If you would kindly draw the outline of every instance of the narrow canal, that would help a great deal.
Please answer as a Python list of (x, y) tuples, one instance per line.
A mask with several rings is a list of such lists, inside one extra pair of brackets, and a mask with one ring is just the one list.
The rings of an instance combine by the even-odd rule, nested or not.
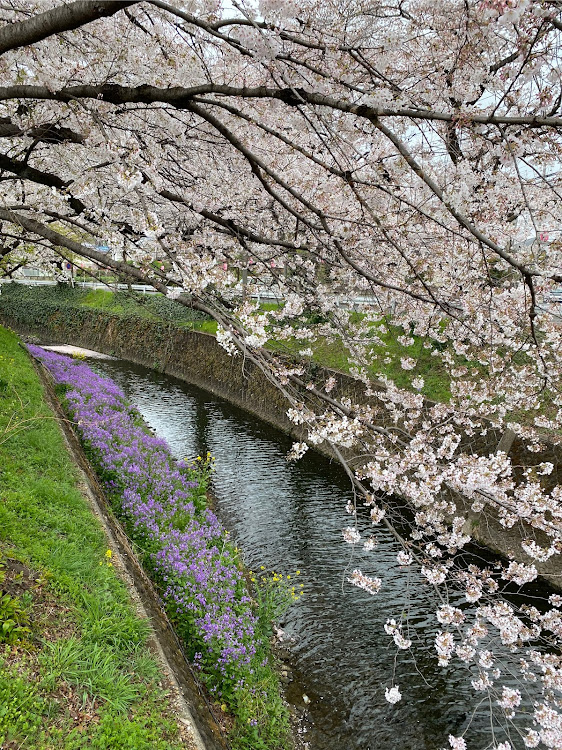
[[(469, 727), (465, 736), (471, 748), (488, 747), (489, 717), (471, 716), (475, 703), (469, 672), (439, 669), (432, 641), (435, 632), (428, 619), (434, 609), (429, 589), (396, 565), (396, 543), (381, 531), (376, 553), (353, 549), (342, 541), (341, 530), (351, 522), (344, 506), (352, 497), (349, 481), (341, 469), (320, 456), (309, 453), (297, 463), (288, 463), (285, 456), (292, 443), (287, 436), (222, 400), (175, 379), (123, 361), (97, 361), (91, 365), (117, 382), (139, 409), (148, 424), (169, 443), (176, 457), (194, 457), (210, 451), (217, 459), (213, 485), (218, 515), (237, 540), (248, 566), (292, 573), (299, 570), (306, 595), (288, 612), (282, 628), (290, 639), (295, 680), (288, 688), (289, 701), (307, 711), (311, 719), (305, 734), (312, 750), (434, 750), (446, 746), (448, 734), (459, 735)], [(413, 648), (396, 659), (396, 648), (382, 628), (388, 617), (408, 621)], [(346, 583), (346, 576), (355, 566), (384, 579), (380, 593), (373, 597)], [(404, 699), (392, 707), (385, 699), (385, 688), (398, 684)], [(306, 707), (303, 692), (311, 699)], [(359, 521), (367, 528), (367, 517)]]

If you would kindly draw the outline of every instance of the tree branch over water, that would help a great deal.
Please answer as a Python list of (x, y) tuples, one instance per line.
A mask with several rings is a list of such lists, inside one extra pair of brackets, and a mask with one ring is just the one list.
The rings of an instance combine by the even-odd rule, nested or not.
[[(562, 275), (562, 155), (560, 3), (492, 0), (476, 4), (453, 0), (377, 0), (367, 9), (359, 2), (261, 3), (259, 10), (241, 5), (231, 18), (205, 2), (189, 10), (158, 0), (141, 3), (72, 2), (33, 12), (23, 0), (1, 7), (0, 170), (2, 262), (15, 269), (23, 245), (40, 267), (68, 251), (209, 314), (218, 322), (217, 340), (231, 356), (241, 351), (283, 393), (298, 439), (290, 453), (294, 459), (315, 445), (331, 445), (348, 469), (376, 527), (383, 521), (398, 529), (389, 496), (410, 507), (409, 528), (395, 539), (404, 547), (395, 564), (413, 565), (420, 584), (436, 587), (444, 602), (453, 589), (464, 597), (460, 615), (441, 603), (435, 613), (435, 655), (443, 666), (454, 663), (475, 670), (475, 690), (489, 696), (493, 726), (529, 733), (528, 746), (556, 747), (562, 740), (562, 719), (551, 693), (546, 656), (537, 655), (538, 690), (532, 724), (506, 680), (478, 657), (491, 639), (524, 655), (539, 638), (558, 638), (562, 623), (555, 598), (540, 611), (507, 609), (498, 592), (506, 585), (526, 586), (562, 552), (562, 477), (545, 449), (545, 440), (558, 441), (562, 425), (562, 334), (553, 303)], [(527, 529), (498, 570), (464, 565), (464, 550), (472, 536), (466, 516), (499, 529)], [(337, 393), (336, 379), (317, 367), (327, 352), (358, 381), (353, 398)], [(498, 448), (499, 436), (512, 429), (528, 460), (526, 466)], [(359, 569), (351, 581), (373, 595), (379, 583)], [(352, 545), (367, 543), (352, 520), (343, 537)], [(390, 626), (387, 632), (400, 652), (404, 637)], [(275, 301), (265, 307), (256, 301), (265, 289)], [(558, 717), (553, 741), (545, 715)], [(551, 652), (558, 688), (562, 664)], [(105, 254), (94, 248), (100, 240), (111, 249)], [(450, 747), (463, 747), (460, 735)]]

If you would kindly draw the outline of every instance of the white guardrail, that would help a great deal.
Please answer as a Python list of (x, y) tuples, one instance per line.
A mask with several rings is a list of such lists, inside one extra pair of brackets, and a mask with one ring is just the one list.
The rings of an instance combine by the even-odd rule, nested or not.
[[(133, 284), (129, 285), (121, 283), (111, 283), (78, 281), (74, 278), (72, 286), (76, 287), (94, 289), (107, 289), (111, 291), (124, 290), (131, 289), (146, 294), (153, 294), (158, 293), (153, 287), (147, 284)], [(349, 309), (358, 309), (375, 303), (375, 299), (367, 296), (360, 296), (348, 298), (339, 295), (336, 299), (336, 306)], [(54, 279), (42, 279), (20, 278), (15, 280), (0, 279), (0, 294), (2, 284), (15, 282), (21, 284), (33, 286), (55, 286), (58, 282)], [(252, 293), (248, 296), (258, 301), (271, 302), (282, 302), (283, 298), (268, 289), (261, 289)]]

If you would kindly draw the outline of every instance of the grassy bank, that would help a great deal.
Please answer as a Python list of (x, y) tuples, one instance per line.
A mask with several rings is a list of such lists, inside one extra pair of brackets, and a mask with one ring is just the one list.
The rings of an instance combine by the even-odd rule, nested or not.
[[(401, 345), (397, 338), (403, 334), (403, 330), (386, 325), (384, 334), (377, 330), (377, 338), (383, 340), (382, 344), (372, 344), (369, 348), (369, 361), (363, 366), (368, 376), (373, 380), (385, 377), (394, 382), (396, 387), (413, 390), (412, 381), (422, 376), (424, 384), (420, 392), (426, 397), (435, 401), (447, 402), (450, 397), (449, 379), (446, 370), (437, 358), (431, 355), (431, 350), (424, 347), (424, 339), (412, 336), (413, 344), (407, 348)], [(312, 350), (312, 361), (318, 365), (349, 374), (356, 365), (341, 340), (329, 340), (321, 336), (309, 346)], [(299, 358), (299, 352), (303, 347), (303, 342), (296, 338), (289, 338), (282, 342), (268, 341), (268, 347), (292, 358)], [(401, 358), (413, 358), (416, 362), (415, 368), (409, 370), (402, 369)]]
[[(3, 285), (3, 293), (0, 297), (0, 314), (3, 310), (14, 320), (23, 325), (39, 324), (62, 308), (76, 311), (77, 326), (81, 325), (79, 316), (89, 309), (105, 311), (109, 314), (127, 317), (139, 317), (162, 322), (182, 328), (188, 328), (214, 334), (217, 328), (216, 323), (195, 310), (189, 310), (159, 295), (128, 294), (124, 292), (114, 293), (108, 290), (72, 289), (66, 286), (52, 287), (30, 287), (15, 285)], [(410, 388), (413, 379), (420, 376), (425, 380), (422, 392), (426, 397), (438, 401), (446, 401), (450, 398), (449, 382), (445, 369), (424, 345), (424, 339), (412, 337), (414, 342), (411, 346), (404, 347), (398, 339), (403, 332), (395, 327), (388, 326), (384, 333), (377, 329), (376, 334), (382, 343), (374, 343), (370, 349), (370, 360), (366, 366), (367, 373), (374, 379), (385, 376), (403, 388)], [(311, 345), (313, 363), (349, 374), (355, 363), (341, 340), (329, 341), (322, 336)], [(267, 347), (293, 358), (299, 358), (299, 352), (304, 346), (297, 336), (290, 336), (282, 341), (270, 340)], [(401, 358), (414, 358), (417, 366), (411, 370), (404, 370), (401, 364)], [(361, 314), (350, 312), (350, 323)], [(273, 307), (266, 304), (264, 308)]]
[(28, 324), (44, 320), (62, 307), (79, 311), (90, 309), (102, 310), (113, 315), (125, 317), (137, 317), (171, 323), (180, 327), (205, 327), (208, 318), (199, 311), (185, 308), (160, 295), (136, 293), (130, 294), (124, 291), (114, 292), (102, 289), (72, 288), (66, 285), (44, 286), (30, 286), (19, 284), (3, 284), (0, 288), (0, 310), (10, 314), (17, 321)]
[(147, 626), (133, 611), (127, 590), (116, 574), (104, 535), (87, 502), (76, 487), (76, 475), (53, 416), (43, 400), (41, 385), (29, 358), (13, 334), (0, 327), (0, 746), (6, 750), (78, 750), (85, 747), (100, 750), (172, 750), (185, 746), (162, 688), (158, 665), (146, 648)]

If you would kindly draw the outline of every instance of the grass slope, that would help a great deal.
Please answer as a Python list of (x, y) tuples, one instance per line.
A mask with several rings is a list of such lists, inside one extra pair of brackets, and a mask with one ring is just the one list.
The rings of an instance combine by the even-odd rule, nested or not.
[[(66, 286), (50, 287), (27, 287), (20, 284), (4, 285), (0, 301), (0, 314), (3, 310), (16, 321), (28, 325), (39, 324), (59, 309), (65, 308), (102, 310), (110, 314), (143, 318), (170, 323), (174, 326), (216, 334), (217, 324), (197, 311), (184, 308), (160, 295), (117, 293), (107, 290), (72, 289)], [(419, 337), (412, 337), (414, 343), (406, 348), (398, 340), (403, 331), (395, 327), (386, 326), (383, 334), (381, 327), (373, 325), (373, 332), (382, 343), (373, 343), (370, 352), (370, 358), (366, 365), (366, 372), (374, 380), (385, 375), (399, 387), (410, 389), (414, 378), (421, 376), (425, 382), (421, 392), (431, 400), (447, 402), (450, 397), (449, 380), (445, 368), (424, 344), (425, 340)], [(356, 363), (342, 339), (330, 341), (321, 335), (311, 346), (313, 352), (312, 359), (315, 364), (347, 373), (351, 372)], [(291, 335), (282, 341), (270, 340), (267, 345), (270, 349), (284, 354), (293, 359), (300, 359), (299, 350), (309, 346), (296, 336)], [(414, 358), (417, 366), (411, 370), (404, 370), (401, 364), (401, 358)], [(350, 324), (361, 322), (361, 313), (349, 311)], [(263, 302), (261, 309), (277, 309), (278, 305)], [(296, 324), (286, 323), (293, 328)]]
[(53, 416), (43, 400), (42, 389), (27, 353), (19, 345), (15, 335), (0, 327), (0, 746), (5, 750), (77, 750), (88, 747), (97, 750), (170, 750), (185, 747), (162, 688), (158, 665), (146, 648), (147, 626), (134, 612), (125, 585), (117, 578), (102, 529), (76, 486), (76, 474)]

